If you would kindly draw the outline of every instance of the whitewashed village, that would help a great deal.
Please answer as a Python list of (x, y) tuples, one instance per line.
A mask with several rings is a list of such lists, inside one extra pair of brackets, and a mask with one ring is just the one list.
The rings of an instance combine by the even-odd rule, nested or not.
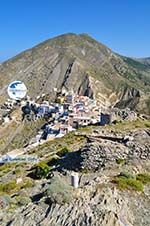
[(38, 131), (36, 136), (31, 139), (24, 152), (20, 152), (19, 150), (14, 150), (4, 155), (0, 156), (0, 161), (3, 161), (5, 159), (6, 162), (27, 151), (45, 142), (63, 137), (68, 133), (89, 125), (95, 125), (102, 126), (111, 124), (120, 121), (127, 120), (132, 121), (137, 119), (137, 114), (129, 109), (125, 109), (121, 110), (110, 106), (106, 108), (103, 104), (97, 101), (86, 96), (82, 96), (77, 94), (74, 94), (73, 91), (69, 92), (64, 89), (59, 93), (55, 87), (53, 91), (57, 92), (57, 96), (55, 102), (51, 102), (46, 94), (39, 96), (34, 100), (28, 96), (26, 96), (19, 100), (12, 99), (8, 99), (0, 108), (1, 115), (0, 116), (0, 122), (1, 126), (5, 126), (5, 125), (17, 120), (18, 115), (11, 116), (13, 112), (17, 109), (19, 109), (21, 120), (20, 124), (33, 122), (43, 118), (45, 122), (39, 131)]

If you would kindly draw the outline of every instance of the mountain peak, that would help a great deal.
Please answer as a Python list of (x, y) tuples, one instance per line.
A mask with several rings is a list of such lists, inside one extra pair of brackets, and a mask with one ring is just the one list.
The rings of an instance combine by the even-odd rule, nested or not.
[(64, 87), (68, 90), (72, 90), (77, 94), (86, 95), (102, 102), (102, 104), (108, 107), (114, 105), (119, 101), (119, 106), (139, 109), (140, 95), (139, 93), (146, 95), (146, 101), (140, 105), (140, 110), (148, 110), (149, 103), (147, 98), (148, 98), (150, 90), (150, 66), (142, 62), (140, 63), (136, 60), (121, 56), (112, 52), (109, 48), (100, 43), (85, 33), (80, 34), (66, 33), (53, 38), (49, 39), (30, 49), (3, 63), (0, 68), (0, 87), (3, 91), (0, 96), (0, 100), (6, 98), (6, 90), (2, 88), (7, 86), (12, 80), (22, 80), (28, 87), (29, 95), (34, 98), (42, 93), (50, 94), (51, 98), (55, 98), (53, 90), (54, 86), (59, 90)]

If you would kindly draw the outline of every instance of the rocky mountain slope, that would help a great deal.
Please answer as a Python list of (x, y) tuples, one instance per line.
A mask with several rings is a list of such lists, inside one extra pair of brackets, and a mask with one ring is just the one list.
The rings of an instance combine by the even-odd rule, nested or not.
[(18, 79), (24, 81), (28, 88), (28, 95), (35, 97), (43, 93), (49, 94), (50, 98), (54, 99), (56, 95), (54, 91), (54, 86), (58, 91), (64, 88), (67, 90), (94, 98), (100, 101), (101, 104), (106, 107), (116, 105), (119, 107), (128, 107), (137, 109), (149, 113), (150, 107), (150, 101), (149, 97), (150, 93), (150, 65), (142, 61), (139, 61), (118, 55), (102, 44), (85, 34), (75, 35), (77, 34), (65, 34), (46, 41), (22, 53), (0, 65), (0, 100), (2, 101), (7, 97), (6, 89), (9, 82)]

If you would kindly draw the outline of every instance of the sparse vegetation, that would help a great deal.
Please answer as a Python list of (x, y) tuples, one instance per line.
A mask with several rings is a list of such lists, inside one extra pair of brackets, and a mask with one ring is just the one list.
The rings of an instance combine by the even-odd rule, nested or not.
[(138, 191), (143, 191), (143, 183), (135, 178), (131, 175), (127, 173), (122, 173), (124, 174), (121, 174), (114, 178), (113, 182), (117, 184), (118, 188), (122, 190), (123, 189), (133, 190)]
[(39, 179), (46, 178), (51, 170), (51, 167), (49, 166), (48, 165), (45, 161), (42, 161), (35, 166), (30, 174), (31, 176), (32, 177), (36, 179)]
[(116, 163), (120, 165), (124, 165), (126, 161), (126, 159), (121, 158), (117, 158), (119, 159), (116, 159)]
[(34, 186), (34, 181), (32, 179), (26, 178), (23, 183), (22, 185), (21, 183), (21, 188), (26, 188), (24, 189), (30, 188)]
[(138, 174), (136, 177), (137, 180), (143, 182), (141, 183), (146, 184), (150, 183), (150, 173), (140, 173), (142, 174)]
[(48, 198), (49, 202), (53, 202), (61, 204), (68, 203), (72, 200), (73, 196), (72, 191), (72, 187), (61, 178), (58, 176), (53, 178), (52, 177), (51, 184), (50, 183), (49, 187), (46, 191), (46, 195)]
[(128, 179), (132, 178), (133, 180), (134, 176), (128, 172), (121, 172), (118, 176), (118, 177), (122, 177)]
[(17, 205), (20, 206), (24, 206), (31, 202), (31, 199), (29, 197), (23, 196), (17, 196), (16, 199)]
[(22, 169), (20, 168), (16, 168), (13, 172), (13, 174), (17, 175), (22, 173)]
[(80, 173), (87, 174), (89, 173), (89, 169), (87, 168), (82, 168), (80, 171), (82, 172)]
[(127, 63), (131, 66), (140, 70), (148, 70), (149, 68), (149, 66), (140, 62), (137, 61), (131, 58), (126, 57), (122, 57), (125, 62)]
[(66, 147), (64, 147), (60, 149), (57, 153), (58, 157), (59, 155), (60, 157), (65, 155), (67, 153), (71, 151)]
[[(36, 122), (29, 122), (24, 124), (22, 123), (18, 126), (18, 123), (13, 122), (7, 129), (4, 134), (2, 138), (0, 138), (1, 142), (0, 147), (3, 151), (1, 152), (4, 154), (9, 151), (15, 149), (21, 148), (28, 143), (30, 139), (36, 135), (38, 130), (39, 130), (44, 123), (44, 121), (45, 120), (41, 119)], [(14, 131), (17, 131), (18, 127), (19, 128), (18, 132), (14, 135)]]
[(150, 128), (150, 121), (148, 121), (144, 123), (145, 127), (146, 127)]
[(64, 147), (66, 150), (64, 150), (69, 152), (73, 151), (77, 148), (80, 148), (84, 143), (86, 139), (84, 136), (75, 136), (75, 134), (76, 133), (72, 132), (70, 133), (69, 133), (63, 137), (59, 139), (56, 139), (52, 141), (49, 141), (45, 143), (30, 151), (29, 154), (36, 152), (41, 159), (43, 156), (45, 160), (45, 155), (47, 159), (49, 159), (53, 157), (53, 156), (60, 152), (64, 152), (63, 151)]
[(4, 164), (0, 166), (0, 176), (2, 176), (6, 174), (12, 169), (12, 165), (10, 164)]
[(32, 180), (28, 178), (24, 178), (22, 182), (17, 184), (16, 180), (14, 179), (11, 180), (5, 183), (1, 183), (0, 186), (0, 193), (3, 194), (13, 194), (13, 193), (18, 191), (24, 188), (30, 188), (34, 186), (34, 184)]
[(131, 179), (121, 178), (115, 178), (114, 181), (118, 186), (119, 189), (126, 189), (139, 191), (143, 191), (143, 184), (139, 181), (135, 180), (137, 179), (133, 179), (129, 178)]
[(137, 120), (130, 122), (131, 121), (118, 122), (118, 123), (114, 125), (114, 124), (107, 126), (106, 125), (106, 129), (109, 128), (111, 128), (117, 132), (118, 131), (128, 131), (132, 130), (136, 128), (145, 128), (149, 126), (150, 122), (150, 120), (143, 120), (137, 119)]
[(2, 193), (5, 192), (3, 193), (8, 193), (8, 194), (17, 190), (18, 190), (18, 185), (17, 185), (15, 180), (12, 180), (6, 183), (0, 184), (0, 192)]
[(14, 174), (18, 176), (19, 175), (25, 174), (24, 173), (24, 172), (27, 166), (28, 169), (28, 166), (26, 162), (18, 163), (14, 162), (16, 163), (9, 162), (11, 163), (6, 163), (2, 165), (0, 165), (0, 175), (1, 177), (6, 175), (12, 172)]

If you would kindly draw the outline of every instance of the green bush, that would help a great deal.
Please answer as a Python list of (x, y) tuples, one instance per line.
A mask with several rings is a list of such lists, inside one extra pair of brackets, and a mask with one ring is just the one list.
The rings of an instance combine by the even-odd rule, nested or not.
[(80, 172), (86, 174), (87, 174), (91, 171), (86, 167), (85, 167), (81, 169)]
[(121, 178), (116, 178), (112, 181), (115, 182), (117, 184), (119, 189), (126, 189), (139, 191), (143, 191), (143, 186), (142, 182), (139, 181), (135, 179), (131, 178), (129, 179), (123, 178), (119, 177)]
[(37, 166), (36, 165), (32, 172), (32, 176), (37, 179), (39, 179), (46, 178), (50, 171), (51, 171), (51, 167), (47, 165), (48, 164), (44, 162), (40, 162)]
[(134, 178), (134, 176), (127, 172), (121, 172), (118, 176), (118, 177), (122, 177), (127, 179)]
[(17, 185), (15, 180), (12, 180), (6, 183), (0, 184), (0, 192), (9, 193), (17, 189), (18, 186)]
[(116, 163), (119, 164), (123, 165), (124, 163), (125, 165), (126, 160), (122, 158), (118, 158), (117, 160), (116, 158)]
[(57, 155), (61, 157), (62, 156), (63, 156), (70, 151), (67, 147), (64, 147), (58, 151), (57, 154)]
[(22, 173), (22, 172), (21, 168), (16, 168), (13, 172), (13, 174), (17, 175)]
[(146, 122), (144, 123), (145, 127), (150, 128), (150, 122)]
[(7, 173), (12, 170), (12, 165), (9, 163), (5, 163), (7, 164), (0, 165), (0, 172), (3, 174)]
[(135, 179), (129, 178), (131, 179), (127, 179), (127, 184), (129, 189), (130, 188), (137, 191), (143, 191), (143, 184), (139, 181), (138, 181)]
[(119, 189), (126, 189), (138, 191), (143, 191), (143, 183), (135, 178), (131, 175), (127, 173), (123, 173), (114, 178), (113, 182), (117, 184)]
[(143, 182), (141, 183), (146, 184), (150, 183), (150, 174), (148, 173), (140, 173), (142, 174), (138, 174), (136, 177), (137, 180)]
[(72, 187), (66, 183), (63, 179), (57, 176), (57, 177), (52, 178), (51, 183), (45, 193), (46, 193), (46, 195), (50, 201), (51, 202), (57, 203), (60, 204), (68, 203), (72, 200), (73, 196), (72, 191)]
[(31, 202), (31, 199), (29, 197), (23, 196), (20, 196), (16, 197), (16, 199), (17, 205), (22, 206), (24, 206)]
[(30, 188), (34, 186), (34, 184), (33, 180), (29, 179), (25, 179), (25, 180), (21, 186), (21, 188)]

